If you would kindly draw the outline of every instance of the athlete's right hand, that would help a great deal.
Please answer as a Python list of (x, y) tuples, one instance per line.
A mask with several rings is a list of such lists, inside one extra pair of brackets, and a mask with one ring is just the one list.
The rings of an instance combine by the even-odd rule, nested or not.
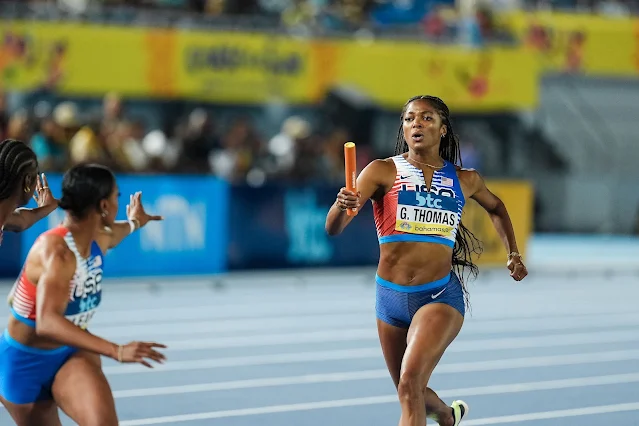
[(162, 364), (166, 358), (165, 355), (155, 350), (154, 348), (166, 348), (166, 346), (155, 342), (140, 342), (134, 341), (122, 346), (119, 351), (117, 360), (122, 363), (139, 363), (149, 368), (153, 368), (151, 364), (146, 360), (149, 359)]
[(345, 211), (349, 209), (358, 208), (360, 207), (360, 192), (356, 193), (348, 190), (344, 187), (342, 187), (339, 192), (337, 196), (336, 203), (340, 210)]

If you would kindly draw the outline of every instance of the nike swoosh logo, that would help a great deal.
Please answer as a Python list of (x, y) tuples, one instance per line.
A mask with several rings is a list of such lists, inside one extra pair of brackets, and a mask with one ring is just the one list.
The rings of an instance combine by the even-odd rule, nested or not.
[(446, 289), (445, 287), (444, 289), (443, 289), (439, 292), (433, 295), (430, 296), (432, 297), (430, 298), (435, 299), (441, 295)]

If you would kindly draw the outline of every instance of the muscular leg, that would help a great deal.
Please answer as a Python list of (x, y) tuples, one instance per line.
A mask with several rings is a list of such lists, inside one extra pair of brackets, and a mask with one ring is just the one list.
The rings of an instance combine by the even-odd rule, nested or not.
[[(377, 323), (378, 333), (387, 367), (394, 383), (397, 389), (399, 384), (402, 361), (407, 347), (407, 339), (408, 329), (396, 327), (377, 319)], [(444, 426), (455, 423), (450, 407), (444, 403), (432, 389), (426, 387), (424, 391), (424, 398), (427, 415), (434, 415), (440, 425)]]
[(60, 408), (73, 420), (81, 426), (117, 426), (118, 422), (115, 405), (110, 386), (102, 371), (99, 355), (81, 351), (71, 357), (58, 372), (54, 380), (52, 391), (55, 400)]
[(463, 316), (454, 308), (441, 302), (422, 306), (414, 316), (407, 335), (407, 348), (403, 358), (398, 387), (398, 394), (402, 411), (399, 426), (423, 426), (426, 422), (426, 415), (424, 389), (427, 385), (433, 370), (439, 361), (444, 352), (460, 331), (463, 323)]
[(41, 401), (28, 404), (13, 404), (0, 397), (0, 401), (4, 406), (13, 419), (17, 426), (62, 426), (58, 413), (57, 406), (53, 400)]

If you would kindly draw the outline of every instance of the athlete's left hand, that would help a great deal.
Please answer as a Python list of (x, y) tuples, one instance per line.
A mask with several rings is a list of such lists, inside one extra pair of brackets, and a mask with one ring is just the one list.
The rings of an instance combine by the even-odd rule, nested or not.
[(142, 193), (139, 191), (134, 194), (130, 195), (130, 203), (126, 206), (126, 210), (127, 216), (129, 220), (137, 220), (139, 224), (140, 228), (145, 226), (149, 221), (156, 221), (163, 220), (163, 217), (158, 215), (150, 215), (146, 213), (142, 204), (141, 197)]
[(517, 281), (521, 281), (528, 275), (528, 271), (519, 255), (515, 255), (510, 258), (507, 263), (507, 267), (510, 271), (510, 276)]
[(53, 195), (51, 191), (46, 177), (44, 173), (36, 177), (36, 183), (35, 192), (33, 197), (39, 207), (54, 206), (54, 204), (57, 208), (58, 201)]

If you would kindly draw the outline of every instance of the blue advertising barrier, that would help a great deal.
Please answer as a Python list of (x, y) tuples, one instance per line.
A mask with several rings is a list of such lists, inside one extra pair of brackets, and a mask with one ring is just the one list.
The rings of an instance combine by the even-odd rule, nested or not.
[[(143, 204), (147, 213), (165, 216), (163, 221), (150, 223), (145, 227), (127, 238), (117, 247), (109, 252), (105, 259), (105, 273), (110, 276), (157, 276), (214, 274), (226, 271), (228, 195), (228, 184), (214, 177), (200, 176), (124, 176), (118, 176), (117, 182), (121, 193), (118, 219), (125, 219), (129, 195), (141, 190)], [(35, 238), (44, 231), (59, 224), (65, 213), (59, 208), (47, 218), (21, 234), (20, 264), (24, 260)], [(49, 183), (55, 196), (60, 198), (61, 186), (61, 175), (48, 175)]]
[(328, 210), (335, 200), (338, 188), (331, 186), (313, 186), (297, 188), (288, 186), (267, 186), (259, 188), (239, 187), (231, 187), (228, 262), (229, 269), (282, 268), (310, 266), (355, 266), (376, 264), (379, 256), (379, 250), (370, 202), (365, 206), (341, 235), (334, 237), (328, 236), (325, 231), (325, 221)]
[(0, 277), (5, 277), (11, 279), (15, 279), (20, 271), (22, 261), (21, 256), (22, 238), (20, 234), (11, 232), (4, 232), (1, 245), (0, 246)]
[[(199, 176), (134, 176), (125, 175), (117, 177), (121, 195), (118, 219), (125, 219), (125, 208), (130, 194), (141, 190), (144, 206), (149, 213), (164, 215), (164, 221), (151, 223), (126, 239), (105, 257), (106, 274), (115, 277), (201, 275), (221, 273), (227, 270), (321, 266), (348, 266), (373, 265), (377, 263), (379, 252), (371, 206), (367, 204), (341, 235), (336, 237), (327, 236), (324, 228), (326, 215), (336, 196), (337, 189), (332, 186), (293, 187), (289, 186), (233, 187), (215, 177)], [(21, 234), (6, 233), (0, 252), (0, 276), (12, 278), (16, 276), (34, 240), (43, 232), (58, 225), (63, 219), (65, 213), (60, 208), (48, 217)], [(50, 175), (49, 182), (55, 196), (60, 197), (61, 175)]]

